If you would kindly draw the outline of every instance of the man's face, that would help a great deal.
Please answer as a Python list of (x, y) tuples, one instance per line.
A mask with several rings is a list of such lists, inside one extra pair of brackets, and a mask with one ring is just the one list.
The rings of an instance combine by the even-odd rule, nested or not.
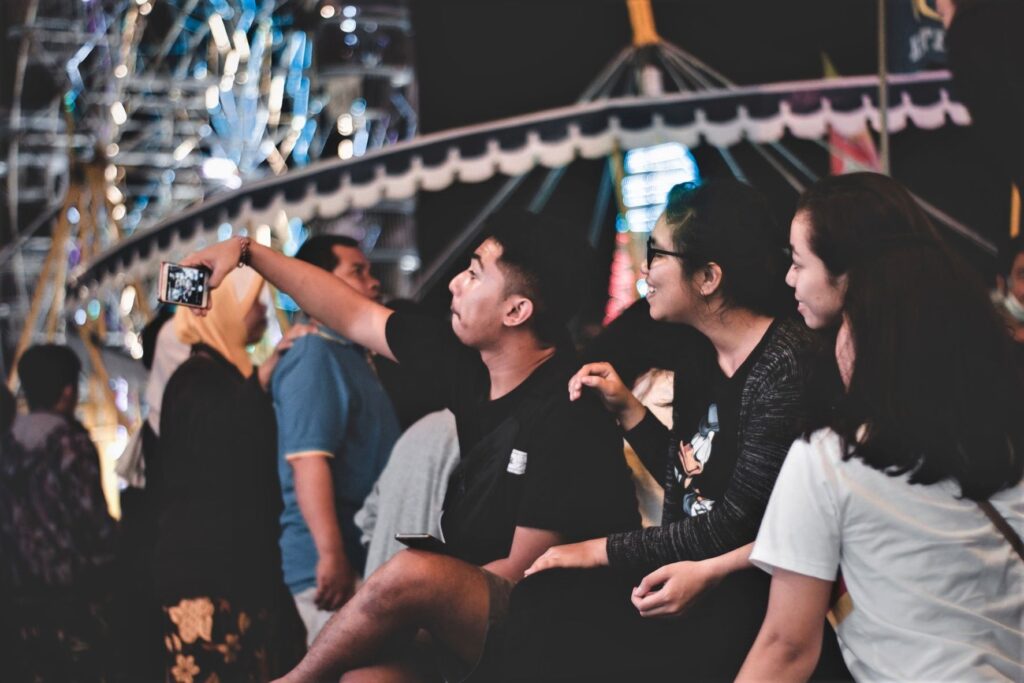
[(1013, 262), (1009, 275), (1007, 283), (1007, 291), (1015, 297), (1019, 303), (1024, 303), (1024, 251), (1017, 254)]
[(473, 348), (484, 349), (498, 339), (503, 329), (504, 307), (506, 303), (506, 277), (498, 262), (502, 252), (502, 245), (491, 239), (487, 239), (476, 249), (467, 268), (452, 279), (448, 287), (453, 296), (451, 307), (453, 330), (462, 343)]
[(364, 254), (358, 248), (336, 245), (331, 248), (333, 253), (338, 260), (337, 266), (331, 271), (333, 275), (346, 283), (365, 297), (376, 300), (379, 296), (380, 282), (372, 275), (369, 262)]

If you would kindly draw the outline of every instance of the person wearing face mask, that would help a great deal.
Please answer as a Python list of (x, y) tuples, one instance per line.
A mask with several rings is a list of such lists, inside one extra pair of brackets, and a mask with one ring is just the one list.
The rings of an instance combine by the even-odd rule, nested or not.
[(254, 368), (245, 347), (260, 340), (265, 330), (267, 310), (261, 299), (264, 281), (250, 269), (233, 271), (226, 285), (211, 293), (214, 305), (207, 317), (198, 317), (181, 307), (171, 322), (180, 341), (191, 346), (191, 356), (170, 376), (162, 399), (157, 465), (147, 476), (158, 495), (154, 571), (155, 589), (164, 613), (167, 680), (269, 680), (292, 666), (303, 653), (302, 627), (282, 578), (278, 545), (281, 496), (276, 469), (274, 412), (266, 388), (277, 360), (296, 338), (311, 330), (301, 325), (293, 328), (262, 367)]
[(804, 193), (790, 231), (794, 262), (788, 276), (809, 327), (839, 326), (834, 352), (842, 380), (841, 394), (822, 401), (828, 407), (812, 430), (792, 445), (772, 494), (749, 561), (773, 574), (768, 614), (739, 676), (740, 681), (805, 680), (818, 657), (821, 620), (829, 609), (847, 665), (857, 681), (1024, 680), (1024, 494), (1024, 386), (1001, 321), (992, 309), (981, 281), (944, 242), (906, 190), (891, 178), (862, 172), (821, 180)]

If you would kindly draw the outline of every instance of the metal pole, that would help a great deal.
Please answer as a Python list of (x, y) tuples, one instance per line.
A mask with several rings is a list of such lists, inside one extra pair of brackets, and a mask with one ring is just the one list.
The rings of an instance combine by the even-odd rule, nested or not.
[(886, 31), (886, 5), (889, 0), (878, 0), (878, 25), (877, 30), (878, 52), (879, 99), (878, 111), (879, 115), (880, 155), (881, 169), (886, 175), (890, 175), (890, 147), (888, 123), (888, 79)]

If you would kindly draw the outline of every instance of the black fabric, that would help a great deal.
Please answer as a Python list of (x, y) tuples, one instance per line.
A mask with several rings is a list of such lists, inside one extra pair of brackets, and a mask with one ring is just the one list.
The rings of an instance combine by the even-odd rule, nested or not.
[[(707, 681), (732, 680), (755, 639), (767, 607), (769, 576), (755, 569), (733, 574), (694, 603), (685, 619), (646, 619), (639, 616), (629, 599), (631, 590), (640, 577), (606, 568), (598, 570), (575, 570), (546, 572), (524, 580), (513, 593), (507, 629), (505, 668), (508, 681)], [(544, 603), (557, 599), (564, 608), (553, 614), (544, 608)]]
[[(490, 401), (490, 378), (478, 352), (461, 345), (450, 331), (430, 318), (399, 312), (388, 318), (387, 341), (397, 359), (429, 379), (455, 415), (461, 456), (447, 492), (442, 523), (445, 540), (455, 556), (478, 565), (507, 557), (516, 525), (559, 532), (566, 542), (603, 536), (613, 531), (639, 527), (635, 493), (621, 450), (621, 441), (611, 418), (592, 397), (570, 403), (566, 383), (578, 365), (571, 353), (560, 350), (510, 393)], [(512, 450), (527, 454), (522, 474), (518, 472)]]
[[(691, 326), (654, 320), (650, 316), (650, 308), (646, 299), (642, 298), (627, 308), (595, 337), (580, 354), (582, 362), (609, 362), (627, 386), (632, 386), (640, 375), (653, 368), (676, 370), (680, 358), (694, 353), (706, 345), (707, 340)], [(660, 479), (663, 473), (660, 468), (655, 476)], [(659, 453), (659, 463), (663, 454)]]
[[(146, 681), (159, 680), (163, 675), (163, 638), (160, 606), (155, 595), (153, 583), (153, 555), (157, 524), (156, 496), (151, 482), (145, 489), (129, 487), (120, 492), (121, 515), (113, 592), (113, 611), (111, 619), (118, 660), (122, 674), (127, 681)], [(156, 447), (159, 440), (147, 420), (142, 425), (142, 454), (149, 472), (156, 466)]]
[(666, 494), (661, 526), (608, 536), (607, 550), (610, 566), (650, 571), (665, 564), (685, 560), (699, 560), (717, 556), (753, 541), (782, 463), (793, 441), (806, 428), (810, 405), (806, 397), (807, 373), (820, 344), (802, 322), (786, 318), (773, 323), (749, 357), (749, 372), (743, 382), (735, 428), (736, 458), (719, 473), (727, 476), (722, 492), (708, 512), (689, 516), (683, 513), (684, 500), (692, 493), (676, 478), (676, 465), (679, 461), (680, 445), (694, 438), (692, 426), (698, 423), (713, 395), (717, 363), (711, 343), (682, 355), (675, 376), (674, 429), (672, 434), (654, 418), (648, 416), (625, 436), (651, 472), (657, 476), (660, 471)]
[[(771, 334), (771, 327), (755, 348), (731, 377), (725, 376), (709, 348), (694, 358), (696, 362), (688, 364), (681, 371), (685, 386), (676, 402), (679, 408), (676, 414), (680, 422), (674, 433), (681, 438), (677, 443), (670, 443), (670, 476), (679, 486), (670, 486), (666, 492), (662, 523), (669, 523), (690, 515), (688, 502), (694, 498), (716, 502), (724, 496), (734, 473), (739, 452), (738, 437), (742, 392), (751, 369), (760, 359)], [(710, 446), (710, 455), (698, 474), (688, 475), (682, 450), (696, 443), (699, 434), (706, 438), (713, 427), (714, 431)], [(717, 422), (710, 424), (712, 415), (717, 413)]]
[(163, 400), (156, 467), (150, 470), (149, 482), (158, 496), (158, 528), (154, 554), (154, 575), (157, 598), (168, 605), (183, 597), (216, 595), (239, 601), (256, 601), (277, 595), (283, 585), (278, 539), (282, 501), (276, 470), (276, 426), (271, 400), (259, 385), (255, 372), (248, 379), (213, 349), (197, 344), (191, 357), (177, 369), (167, 383)]
[[(735, 573), (697, 599), (682, 619), (656, 619), (640, 617), (630, 600), (630, 593), (641, 577), (638, 573), (603, 568), (595, 570), (557, 570), (540, 573), (523, 580), (513, 591), (501, 655), (502, 682), (514, 683), (621, 681), (733, 681), (757, 635), (767, 609), (770, 575), (753, 568)], [(833, 630), (824, 622), (822, 655), (812, 681), (852, 681), (842, 661)], [(554, 602), (562, 607), (556, 612), (549, 608)]]
[(1020, 0), (978, 0), (958, 9), (945, 36), (956, 96), (967, 106), (972, 118), (972, 129), (991, 161), (1005, 178), (1015, 183), (1024, 193), (1024, 3)]

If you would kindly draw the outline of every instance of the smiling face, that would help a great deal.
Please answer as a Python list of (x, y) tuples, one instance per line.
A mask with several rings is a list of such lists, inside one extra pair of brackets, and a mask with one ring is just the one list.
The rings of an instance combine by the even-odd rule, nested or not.
[[(685, 272), (682, 260), (678, 257), (658, 254), (654, 257), (649, 268), (644, 264), (642, 271), (646, 278), (648, 289), (646, 297), (650, 307), (650, 316), (655, 320), (684, 323), (691, 322), (694, 318), (698, 306), (703, 305), (700, 295)], [(678, 251), (672, 240), (672, 229), (662, 214), (650, 235), (657, 248), (667, 251)]]
[(792, 264), (786, 275), (786, 283), (795, 290), (795, 296), (798, 302), (798, 310), (803, 317), (807, 326), (813, 329), (819, 329), (836, 323), (842, 307), (846, 284), (846, 277), (833, 278), (824, 263), (812, 250), (810, 241), (812, 228), (809, 215), (806, 211), (800, 211), (791, 222), (790, 241), (792, 252)]
[(453, 330), (462, 343), (477, 349), (487, 349), (499, 339), (504, 329), (505, 309), (510, 303), (506, 290), (506, 276), (498, 262), (502, 253), (502, 246), (493, 239), (486, 239), (475, 251), (467, 268), (452, 279), (449, 286), (452, 296), (451, 313)]

